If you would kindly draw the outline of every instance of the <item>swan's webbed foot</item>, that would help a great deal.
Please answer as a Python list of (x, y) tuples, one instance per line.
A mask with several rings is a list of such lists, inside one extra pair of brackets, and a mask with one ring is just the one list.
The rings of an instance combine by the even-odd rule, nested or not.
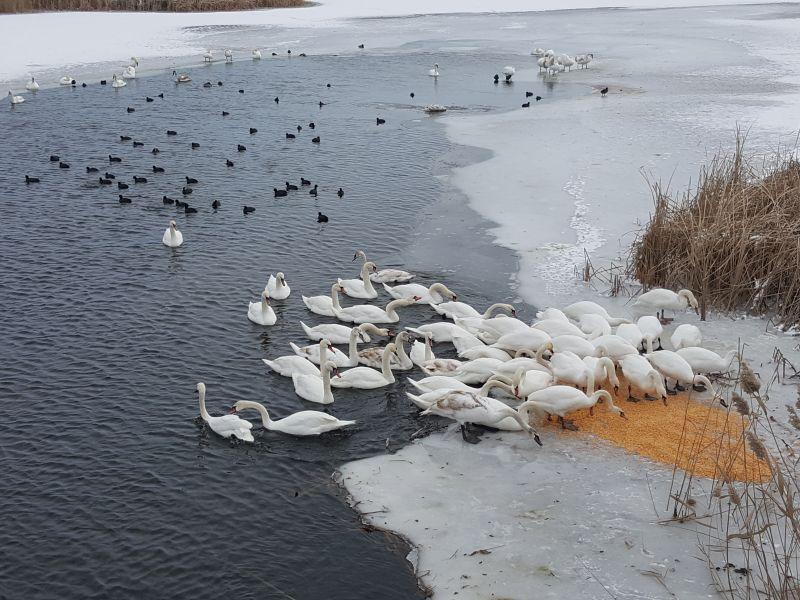
[(645, 394), (644, 399), (650, 401), (654, 401), (657, 399), (649, 394)]
[(472, 444), (476, 444), (480, 442), (480, 438), (469, 430), (466, 424), (462, 424), (461, 427), (462, 438), (463, 438), (465, 442)]
[(678, 392), (675, 390), (677, 390), (677, 386), (676, 385), (676, 389), (673, 389), (665, 388), (668, 395), (677, 395)]
[(629, 395), (627, 399), (628, 403), (629, 402), (637, 403), (641, 401), (640, 399)]
[(559, 417), (559, 421), (561, 422), (562, 430), (578, 431), (577, 427), (572, 420), (567, 420), (562, 417)]
[(681, 392), (686, 391), (686, 388), (680, 384), (681, 383), (676, 382), (674, 389)]
[(708, 391), (705, 385), (700, 384), (700, 385), (695, 384), (691, 386), (693, 390), (700, 393)]

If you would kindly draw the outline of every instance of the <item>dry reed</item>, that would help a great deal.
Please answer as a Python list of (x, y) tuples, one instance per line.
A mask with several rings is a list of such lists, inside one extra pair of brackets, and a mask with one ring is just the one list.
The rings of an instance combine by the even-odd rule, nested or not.
[(688, 288), (700, 296), (702, 315), (709, 307), (728, 312), (743, 309), (757, 313), (775, 313), (785, 327), (800, 323), (800, 164), (792, 152), (779, 151), (756, 166), (745, 155), (743, 137), (738, 133), (736, 147), (732, 154), (719, 154), (700, 173), (697, 184), (681, 195), (671, 196), (658, 182), (652, 186), (655, 207), (650, 221), (632, 245), (628, 274), (647, 287)]
[(0, 0), (0, 13), (14, 13), (52, 11), (139, 11), (162, 12), (197, 12), (243, 10), (247, 10), (263, 8), (275, 8), (298, 7), (306, 4), (306, 0)]

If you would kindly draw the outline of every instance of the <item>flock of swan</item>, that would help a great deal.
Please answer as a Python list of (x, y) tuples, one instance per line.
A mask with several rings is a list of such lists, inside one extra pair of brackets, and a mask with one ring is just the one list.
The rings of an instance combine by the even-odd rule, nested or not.
[[(710, 376), (728, 371), (736, 352), (722, 356), (702, 346), (702, 334), (695, 325), (684, 323), (674, 328), (668, 337), (672, 350), (661, 347), (671, 321), (663, 312), (698, 308), (697, 300), (690, 290), (653, 289), (639, 296), (632, 307), (636, 320), (613, 316), (593, 301), (578, 301), (566, 307), (544, 309), (530, 325), (517, 318), (513, 305), (496, 302), (482, 312), (459, 299), (443, 282), (427, 286), (412, 282), (414, 274), (396, 269), (380, 269), (359, 250), (352, 260), (363, 259), (359, 277), (334, 280), (329, 295), (301, 296), (308, 311), (337, 320), (312, 327), (298, 322), (310, 344), (290, 343), (292, 353), (262, 361), (274, 372), (291, 380), (296, 395), (307, 402), (330, 406), (349, 389), (375, 390), (396, 383), (395, 372), (418, 369), (422, 377), (406, 379), (416, 392), (405, 394), (426, 415), (436, 415), (458, 422), (464, 441), (478, 443), (473, 425), (528, 433), (542, 445), (533, 423), (544, 418), (556, 417), (563, 428), (575, 429), (567, 415), (599, 405), (625, 419), (624, 409), (615, 403), (622, 374), (627, 384), (626, 401), (663, 400), (689, 386), (714, 390)], [(324, 411), (304, 410), (274, 421), (263, 404), (238, 400), (225, 417), (211, 417), (205, 407), (205, 384), (197, 383), (201, 415), (212, 431), (224, 437), (253, 442), (252, 423), (239, 416), (240, 411), (257, 410), (264, 428), (296, 436), (315, 435), (353, 425), (356, 421), (339, 419)], [(270, 302), (289, 300), (292, 291), (284, 272), (270, 275), (259, 301), (248, 303), (247, 319), (260, 326), (275, 326), (279, 322)], [(394, 332), (384, 326), (400, 321), (399, 312), (415, 305), (430, 308), (431, 321)], [(437, 357), (433, 347), (450, 344), (457, 351), (458, 359)], [(390, 299), (386, 305), (363, 303), (380, 297), (380, 288)], [(385, 338), (387, 343), (358, 349), (375, 338)], [(361, 302), (342, 307), (340, 294)], [(172, 223), (164, 237), (178, 235)], [(492, 390), (503, 398), (489, 396)]]
[(557, 56), (553, 50), (545, 50), (541, 48), (537, 48), (531, 53), (538, 58), (537, 62), (540, 72), (544, 71), (549, 75), (554, 76), (562, 72), (569, 71), (576, 66), (580, 69), (586, 69), (595, 56), (592, 53), (577, 55), (573, 57), (567, 54), (558, 54)]

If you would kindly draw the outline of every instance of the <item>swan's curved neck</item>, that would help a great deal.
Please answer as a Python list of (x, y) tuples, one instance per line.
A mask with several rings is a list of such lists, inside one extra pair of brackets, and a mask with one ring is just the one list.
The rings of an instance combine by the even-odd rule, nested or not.
[(241, 401), (238, 403), (238, 409), (253, 409), (258, 411), (261, 417), (262, 425), (265, 429), (270, 429), (273, 422), (270, 417), (267, 408), (263, 405), (257, 402), (245, 401)]
[(587, 376), (587, 388), (586, 395), (591, 397), (595, 390), (595, 376), (593, 370), (589, 369)]
[(360, 333), (359, 328), (354, 326), (351, 331), (349, 340), (348, 355), (350, 362), (354, 364), (358, 364), (359, 358), (357, 345), (358, 343), (358, 337)]
[(325, 365), (327, 358), (327, 340), (322, 340), (319, 345), (320, 347), (320, 365)]
[(361, 277), (364, 287), (367, 292), (371, 294), (375, 293), (374, 288), (370, 279), (370, 267), (366, 261), (362, 266), (361, 273)]
[(653, 336), (649, 334), (645, 337), (647, 352), (649, 354), (653, 353)]
[(206, 421), (211, 417), (207, 411), (205, 403), (205, 388), (201, 388), (198, 392), (199, 392), (199, 404), (201, 416)]
[(502, 309), (507, 308), (507, 305), (503, 303), (495, 303), (488, 308), (483, 314), (483, 318), (487, 319), (491, 317), (495, 311)]
[(399, 317), (396, 311), (397, 308), (405, 305), (405, 301), (400, 299), (389, 302), (386, 306), (385, 311), (388, 317), (393, 321), (398, 321)]
[(435, 360), (435, 357), (432, 351), (432, 340), (431, 336), (425, 336), (425, 361)]
[(498, 379), (488, 379), (480, 389), (481, 390), (477, 393), (482, 396), (488, 396), (491, 389), (496, 388), (502, 389), (512, 395), (514, 395), (514, 391), (512, 386), (505, 382)]
[(267, 299), (266, 298), (262, 298), (261, 305), (262, 312), (267, 312), (269, 308), (269, 303)]
[(393, 350), (385, 349), (383, 355), (382, 360), (381, 371), (383, 376), (387, 381), (392, 382), (395, 380), (394, 375), (390, 367), (390, 361)]
[(338, 291), (338, 284), (336, 284), (332, 287), (331, 294), (332, 302), (334, 310), (338, 311), (342, 310), (341, 306), (339, 302)]
[(548, 372), (552, 372), (551, 366), (548, 362), (544, 360), (543, 356), (544, 352), (547, 348), (546, 345), (543, 345), (537, 350), (535, 358), (536, 362), (546, 368)]
[(397, 356), (401, 363), (405, 363), (407, 364), (410, 360), (406, 352), (402, 338), (399, 333), (395, 338), (395, 343)]
[(331, 388), (330, 381), (331, 373), (330, 368), (322, 368), (323, 394), (323, 398), (325, 403), (331, 403), (334, 401)]

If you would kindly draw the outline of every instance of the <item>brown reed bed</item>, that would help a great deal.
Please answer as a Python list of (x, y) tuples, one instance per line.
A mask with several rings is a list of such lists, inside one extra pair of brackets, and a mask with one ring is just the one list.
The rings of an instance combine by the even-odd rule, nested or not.
[(682, 194), (672, 195), (658, 182), (651, 186), (655, 205), (651, 219), (632, 245), (628, 272), (646, 287), (689, 288), (700, 298), (702, 316), (710, 308), (722, 311), (746, 310), (758, 314), (775, 314), (782, 325), (789, 326), (800, 323), (800, 174), (800, 165), (793, 151), (778, 151), (771, 157), (757, 161), (749, 159), (745, 152), (743, 135), (737, 134), (736, 149), (730, 154), (719, 153), (700, 173), (697, 182)]
[(0, 13), (13, 13), (59, 11), (101, 11), (176, 12), (200, 12), (246, 10), (269, 8), (280, 8), (299, 7), (307, 4), (306, 0), (0, 0)]

